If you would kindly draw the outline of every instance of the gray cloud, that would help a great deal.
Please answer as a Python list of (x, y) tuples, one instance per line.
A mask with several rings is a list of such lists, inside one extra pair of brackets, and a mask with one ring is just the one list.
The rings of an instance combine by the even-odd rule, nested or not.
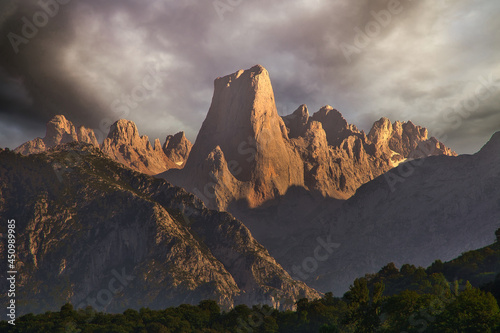
[[(301, 103), (307, 103), (312, 113), (327, 103), (334, 106), (351, 122), (367, 131), (374, 120), (386, 115), (393, 120), (410, 120), (431, 128), (442, 128), (447, 135), (445, 143), (459, 152), (474, 152), (500, 127), (498, 104), (494, 97), (486, 101), (457, 128), (443, 120), (443, 111), (456, 105), (473, 91), (479, 76), (500, 77), (500, 67), (495, 56), (500, 49), (498, 12), (500, 4), (495, 0), (421, 1), (401, 0), (398, 13), (391, 16), (387, 25), (374, 32), (369, 30), (375, 20), (373, 13), (389, 10), (389, 0), (291, 1), (246, 1), (224, 13), (222, 21), (211, 1), (133, 0), (108, 1), (76, 0), (60, 6), (59, 10), (27, 45), (19, 45), (19, 53), (15, 53), (7, 37), (9, 32), (21, 34), (23, 16), (31, 19), (41, 9), (36, 0), (20, 1), (3, 1), (0, 19), (0, 66), (5, 70), (0, 73), (0, 145), (13, 146), (32, 138), (54, 114), (64, 114), (71, 120), (105, 133), (107, 124), (122, 117), (135, 121), (141, 132), (154, 138), (184, 130), (193, 141), (210, 105), (214, 78), (261, 63), (269, 70), (281, 115), (293, 112)], [(139, 102), (117, 109), (116, 105), (140, 89), (153, 67), (161, 83)], [(354, 45), (358, 29), (370, 33), (369, 41), (347, 60), (340, 45)], [(8, 134), (6, 128), (16, 129)]]

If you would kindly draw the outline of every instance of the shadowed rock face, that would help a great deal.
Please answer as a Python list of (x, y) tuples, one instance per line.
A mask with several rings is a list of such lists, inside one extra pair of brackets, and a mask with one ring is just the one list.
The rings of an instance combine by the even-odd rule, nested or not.
[(191, 151), (193, 145), (185, 136), (184, 132), (179, 132), (173, 136), (171, 135), (167, 136), (165, 143), (163, 146), (163, 150), (165, 154), (168, 158), (179, 166), (183, 166), (187, 160)]
[[(43, 152), (58, 145), (71, 142), (78, 142), (87, 143), (100, 148), (113, 159), (136, 171), (151, 175), (155, 175), (164, 172), (169, 169), (174, 169), (182, 167), (189, 154), (192, 145), (182, 132), (173, 137), (172, 142), (166, 142), (165, 146), (169, 145), (168, 149), (164, 151), (161, 146), (160, 142), (157, 138), (153, 147), (147, 136), (140, 136), (137, 127), (133, 122), (126, 120), (119, 120), (110, 127), (110, 131), (104, 142), (100, 145), (93, 130), (81, 126), (75, 130), (75, 126), (62, 115), (58, 115), (48, 122), (46, 135), (43, 139), (37, 138), (18, 147), (15, 151), (25, 155)], [(171, 136), (166, 139), (170, 140)]]
[[(339, 296), (344, 293), (355, 278), (376, 272), (388, 263), (393, 262), (398, 266), (408, 263), (425, 267), (437, 259), (445, 261), (455, 258), (463, 252), (483, 247), (494, 241), (494, 233), (500, 226), (500, 135), (499, 131), (476, 155), (450, 156), (440, 155), (406, 162), (361, 186), (349, 200), (319, 200), (303, 193), (292, 193), (276, 200), (276, 205), (233, 212), (251, 229), (252, 233), (270, 252), (283, 267), (309, 285), (323, 292), (330, 291)], [(309, 263), (320, 243), (319, 239), (336, 244), (326, 260), (317, 261), (317, 269), (312, 271), (305, 263)], [(423, 143), (437, 143), (432, 139)]]
[(368, 136), (346, 121), (338, 111), (329, 106), (323, 107), (311, 117), (306, 105), (302, 105), (292, 114), (281, 118), (277, 113), (269, 72), (258, 65), (246, 71), (241, 70), (235, 73), (215, 80), (212, 103), (184, 169), (163, 174), (166, 179), (198, 195), (209, 207), (226, 210), (236, 201), (253, 208), (284, 195), (291, 187), (301, 187), (314, 193), (338, 199), (346, 199), (353, 195), (360, 186), (389, 170), (408, 158), (424, 155), (455, 154), (435, 139), (427, 140), (427, 130), (412, 124), (396, 122), (392, 125), (389, 120), (384, 118), (375, 123)]
[[(316, 231), (317, 235), (329, 234), (338, 242), (342, 244), (317, 272), (317, 276), (325, 276), (313, 282), (314, 278), (304, 280), (320, 290), (331, 289), (346, 290), (353, 276), (376, 272), (381, 267), (390, 262), (400, 265), (410, 263), (426, 267), (437, 259), (450, 260), (467, 251), (483, 247), (494, 241), (494, 233), (500, 225), (500, 133), (498, 131), (480, 151), (474, 155), (465, 155), (456, 157), (442, 156), (434, 156), (424, 159), (407, 162), (364, 185), (338, 210), (327, 210), (324, 215), (327, 222), (324, 229)], [(285, 267), (290, 268), (284, 261), (280, 261)]]
[(304, 135), (307, 128), (307, 125), (309, 121), (309, 112), (307, 106), (304, 104), (291, 114), (283, 117), (284, 123), (288, 130), (288, 134), (289, 138), (295, 138), (300, 137)]
[[(74, 142), (59, 146), (43, 153), (26, 156), (7, 151), (0, 151), (0, 216), (16, 219), (18, 266), (17, 284), (23, 312), (55, 310), (68, 301), (78, 306), (93, 305), (99, 298), (113, 294), (109, 304), (98, 301), (94, 307), (113, 312), (120, 312), (128, 308), (138, 309), (144, 306), (159, 309), (186, 303), (196, 304), (202, 299), (214, 299), (226, 308), (239, 303), (254, 304), (269, 304), (283, 309), (293, 307), (293, 302), (302, 297), (317, 298), (319, 294), (301, 282), (294, 281), (253, 237), (245, 226), (229, 214), (209, 210), (194, 196), (161, 180), (125, 168), (91, 145)], [(117, 131), (126, 131), (133, 139), (134, 129), (117, 124)], [(5, 242), (0, 242), (0, 260), (6, 260)], [(0, 288), (6, 287), (5, 270), (1, 275)], [(0, 298), (3, 302), (6, 295), (1, 294)], [(121, 292), (111, 292), (119, 287)]]

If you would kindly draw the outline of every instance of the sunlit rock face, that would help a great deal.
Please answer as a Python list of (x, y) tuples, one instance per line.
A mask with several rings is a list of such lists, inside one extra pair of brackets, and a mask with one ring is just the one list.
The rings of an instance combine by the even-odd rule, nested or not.
[(152, 146), (147, 136), (141, 136), (134, 122), (122, 119), (116, 122), (111, 126), (107, 138), (100, 145), (93, 130), (82, 126), (76, 129), (74, 125), (62, 115), (57, 115), (46, 124), (46, 137), (38, 138), (27, 142), (14, 150), (24, 155), (43, 152), (58, 145), (71, 142), (79, 142), (91, 144), (96, 147), (100, 147), (109, 157), (136, 171), (151, 175), (155, 175), (171, 169), (182, 168), (189, 155), (192, 145), (182, 132), (172, 136), (168, 136), (163, 149), (159, 139), (155, 140)]
[(78, 129), (78, 134), (73, 124), (62, 115), (57, 115), (46, 124), (46, 134), (44, 138), (37, 138), (31, 141), (27, 142), (15, 149), (15, 151), (25, 155), (42, 152), (48, 149), (56, 146), (60, 144), (76, 141), (80, 141), (78, 135), (79, 133), (84, 140), (89, 141), (96, 138), (92, 130), (89, 130), (83, 127)]
[(188, 158), (192, 148), (192, 144), (186, 137), (184, 132), (180, 132), (174, 135), (168, 135), (163, 146), (163, 150), (166, 156), (178, 166), (184, 166)]
[(108, 136), (104, 141), (102, 145), (102, 151), (113, 159), (137, 171), (152, 175), (161, 173), (171, 168), (179, 167), (167, 157), (161, 147), (159, 140), (152, 146), (147, 136), (140, 136), (137, 127), (133, 122), (123, 119), (114, 123), (111, 127)]
[(210, 207), (226, 211), (236, 204), (255, 208), (282, 196), (291, 188), (299, 187), (326, 197), (345, 199), (353, 195), (359, 187), (409, 158), (422, 155), (455, 154), (435, 139), (428, 140), (426, 129), (407, 123), (396, 122), (392, 125), (386, 117), (376, 122), (368, 135), (345, 120), (341, 113), (330, 106), (325, 106), (311, 116), (306, 105), (302, 105), (292, 114), (282, 117), (278, 115), (269, 73), (261, 65), (246, 69), (215, 80), (213, 97), (211, 106), (183, 170), (163, 173), (163, 177), (197, 195)]

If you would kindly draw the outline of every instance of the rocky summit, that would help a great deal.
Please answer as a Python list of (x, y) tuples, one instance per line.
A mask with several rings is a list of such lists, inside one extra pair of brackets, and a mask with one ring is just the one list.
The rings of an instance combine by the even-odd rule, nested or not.
[[(280, 309), (293, 308), (296, 300), (303, 297), (316, 298), (321, 295), (303, 283), (293, 280), (255, 239), (244, 225), (229, 214), (208, 210), (201, 201), (191, 194), (164, 181), (133, 171), (114, 161), (93, 145), (75, 142), (57, 146), (42, 153), (26, 156), (8, 151), (0, 151), (0, 216), (16, 218), (18, 304), (24, 313), (54, 310), (69, 301), (80, 309), (89, 305), (97, 310), (114, 312), (132, 308), (148, 307), (158, 309), (185, 303), (196, 304), (203, 299), (213, 299), (226, 308), (239, 304), (268, 304)], [(6, 243), (0, 242), (0, 259), (6, 262)], [(5, 291), (7, 280), (2, 270), (0, 286)], [(7, 294), (1, 294), (0, 299), (6, 301)], [(121, 126), (117, 131), (131, 129)]]
[(37, 138), (31, 141), (25, 143), (16, 149), (15, 151), (25, 155), (42, 152), (48, 149), (56, 146), (62, 144), (75, 141), (79, 141), (98, 145), (97, 140), (93, 131), (82, 126), (76, 130), (74, 125), (62, 115), (57, 115), (46, 124), (46, 136), (43, 138)]
[(188, 158), (192, 148), (192, 144), (186, 137), (184, 132), (180, 132), (172, 136), (173, 135), (168, 135), (163, 146), (163, 150), (168, 159), (174, 162), (177, 166), (182, 167), (184, 166)]
[(255, 208), (285, 195), (292, 188), (299, 187), (323, 197), (346, 199), (353, 195), (359, 187), (408, 159), (437, 155), (457, 155), (434, 138), (427, 138), (427, 130), (410, 122), (402, 123), (397, 121), (393, 124), (386, 118), (377, 121), (367, 135), (345, 120), (341, 113), (330, 106), (325, 106), (311, 116), (306, 105), (302, 105), (292, 114), (282, 117), (278, 115), (269, 73), (261, 66), (257, 65), (248, 70), (241, 70), (235, 73), (215, 80), (212, 103), (185, 166), (182, 170), (167, 171), (163, 177), (197, 195), (211, 208), (233, 211), (235, 206)]
[(134, 170), (150, 175), (155, 175), (164, 172), (169, 169), (182, 167), (189, 156), (192, 145), (182, 132), (168, 137), (163, 148), (158, 138), (152, 146), (147, 136), (140, 136), (137, 127), (132, 121), (120, 120), (111, 125), (109, 134), (102, 144), (99, 143), (93, 130), (82, 126), (76, 129), (74, 125), (62, 115), (57, 115), (46, 124), (46, 137), (42, 138), (37, 138), (26, 143), (15, 149), (16, 152), (26, 155), (43, 152), (58, 145), (71, 142), (78, 142), (87, 143), (99, 148), (111, 158)]
[(272, 86), (267, 70), (260, 66), (256, 66), (247, 71), (239, 71), (231, 75), (215, 80), (215, 91), (210, 109), (202, 126), (185, 167), (181, 172), (166, 174), (167, 179), (182, 186), (200, 196), (206, 197), (207, 184), (215, 183), (210, 195), (213, 199), (205, 202), (214, 208), (225, 209), (232, 200), (246, 200), (250, 206), (258, 205), (279, 195), (284, 194), (291, 184), (303, 185), (303, 170), (298, 153), (288, 143), (288, 135), (283, 121), (277, 112)]
[(126, 120), (119, 120), (111, 126), (110, 131), (107, 137), (104, 141), (101, 147), (103, 152), (115, 160), (136, 170), (148, 174), (157, 174), (163, 172), (167, 169), (179, 167), (166, 156), (162, 149), (159, 141), (155, 142), (154, 147), (150, 142), (148, 136), (140, 136), (137, 127), (133, 122)]

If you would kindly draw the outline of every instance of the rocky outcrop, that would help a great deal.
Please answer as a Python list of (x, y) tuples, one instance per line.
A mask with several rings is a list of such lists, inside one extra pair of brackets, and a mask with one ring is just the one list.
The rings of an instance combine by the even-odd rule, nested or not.
[[(100, 150), (91, 145), (74, 142), (58, 146), (48, 152), (26, 156), (6, 151), (0, 153), (0, 215), (16, 218), (17, 258), (17, 290), (23, 303), (18, 313), (53, 311), (68, 301), (80, 308), (90, 305), (97, 310), (120, 312), (128, 308), (148, 307), (160, 309), (185, 303), (195, 304), (204, 299), (214, 299), (226, 309), (237, 304), (268, 304), (282, 309), (293, 308), (295, 301), (302, 297), (315, 298), (321, 295), (301, 282), (294, 281), (255, 239), (244, 225), (229, 214), (208, 210), (199, 199), (180, 188), (174, 187), (164, 181), (135, 172), (110, 159)], [(126, 131), (130, 138), (134, 138), (134, 129), (121, 122), (115, 131)], [(0, 249), (0, 260), (6, 260), (6, 252), (2, 242)], [(2, 271), (0, 287), (5, 288), (6, 278)], [(7, 296), (3, 294), (0, 298), (3, 302)]]
[(300, 137), (304, 135), (310, 118), (309, 113), (307, 106), (304, 104), (291, 114), (282, 118), (288, 130), (288, 138), (295, 138)]
[(167, 142), (162, 146), (159, 140), (155, 140), (154, 146), (152, 146), (147, 136), (140, 136), (136, 126), (133, 122), (126, 120), (119, 120), (111, 126), (109, 134), (102, 144), (99, 143), (93, 130), (82, 126), (75, 130), (75, 126), (62, 115), (58, 115), (48, 122), (46, 126), (46, 135), (43, 139), (37, 138), (26, 143), (15, 149), (16, 152), (26, 155), (41, 153), (64, 143), (75, 142), (87, 143), (100, 148), (110, 157), (136, 171), (152, 175), (158, 174), (170, 169), (182, 168), (188, 156), (192, 145), (182, 132), (175, 135), (167, 137)]
[(148, 174), (153, 175), (161, 173), (171, 168), (179, 167), (167, 157), (161, 148), (159, 140), (155, 141), (155, 147), (152, 146), (147, 136), (140, 136), (137, 127), (133, 122), (126, 120), (119, 120), (113, 124), (107, 137), (104, 141), (101, 147), (102, 151), (113, 159), (137, 171)]
[(77, 130), (77, 134), (78, 142), (86, 143), (91, 144), (96, 147), (100, 146), (98, 141), (93, 130), (87, 128), (83, 126), (80, 126)]
[(51, 147), (61, 144), (75, 141), (79, 141), (76, 133), (75, 126), (63, 116), (60, 115), (53, 118), (47, 125), (46, 135), (44, 139), (46, 146)]
[(442, 155), (453, 156), (457, 156), (456, 152), (453, 151), (435, 138), (431, 136), (431, 138), (425, 141), (419, 142), (415, 149), (409, 152), (408, 159), (418, 159), (430, 156), (437, 156)]
[(173, 162), (180, 167), (184, 166), (184, 165), (188, 158), (192, 148), (192, 144), (186, 137), (184, 132), (180, 132), (172, 136), (172, 135), (167, 136), (166, 140), (163, 146), (163, 150), (166, 156)]
[(357, 130), (356, 126), (348, 124), (340, 112), (328, 105), (323, 107), (317, 112), (312, 116), (312, 120), (321, 122), (326, 133), (329, 146), (337, 147), (341, 145), (344, 140), (351, 136), (362, 136), (362, 133)]
[(374, 143), (379, 153), (386, 153), (391, 152), (393, 156), (398, 155), (401, 159), (412, 158), (421, 158), (429, 156), (440, 155), (457, 156), (457, 154), (433, 137), (429, 139), (427, 129), (414, 125), (411, 121), (405, 122), (396, 121), (392, 125), (389, 119), (382, 117), (379, 121), (375, 122), (368, 135), (368, 139)]
[[(25, 143), (14, 150), (24, 155), (42, 152), (57, 145), (75, 141), (78, 141), (78, 135), (75, 129), (75, 126), (62, 115), (57, 115), (46, 124), (46, 134), (44, 138), (37, 138)], [(89, 132), (85, 129), (81, 129), (78, 133), (85, 133), (88, 139), (92, 135), (95, 139), (95, 134)]]
[(261, 66), (255, 66), (249, 70), (241, 71), (215, 80), (215, 90), (210, 109), (198, 135), (181, 175), (178, 172), (164, 175), (170, 180), (203, 197), (213, 196), (207, 203), (210, 207), (224, 209), (233, 201), (243, 200), (250, 206), (256, 206), (279, 195), (284, 194), (290, 185), (303, 185), (302, 163), (297, 153), (288, 143), (287, 129), (277, 111), (270, 79), (267, 71)]
[(43, 139), (41, 138), (36, 138), (23, 144), (15, 149), (15, 151), (24, 155), (34, 154), (42, 152), (48, 149)]

